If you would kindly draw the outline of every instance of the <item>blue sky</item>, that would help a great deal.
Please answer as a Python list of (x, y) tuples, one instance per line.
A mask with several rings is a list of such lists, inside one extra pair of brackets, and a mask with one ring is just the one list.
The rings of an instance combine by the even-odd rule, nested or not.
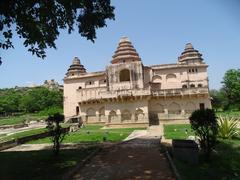
[(106, 28), (97, 30), (97, 38), (95, 43), (88, 41), (80, 36), (77, 31), (69, 36), (66, 31), (62, 31), (56, 43), (58, 49), (47, 49), (47, 57), (43, 60), (31, 55), (23, 45), (21, 39), (14, 37), (13, 41), (15, 49), (0, 52), (4, 63), (0, 67), (0, 88), (19, 86), (26, 86), (32, 84), (41, 84), (47, 79), (54, 79), (63, 84), (62, 80), (70, 64), (75, 56), (79, 57), (82, 63), (89, 72), (104, 70), (107, 64), (109, 64), (112, 56), (116, 50), (119, 39), (123, 36), (129, 37), (136, 49), (145, 65), (172, 63), (177, 62), (177, 58), (183, 50), (186, 43), (191, 42), (195, 49), (199, 50), (203, 55), (204, 60), (209, 66), (208, 70), (210, 87), (217, 89), (221, 87), (221, 82), (225, 71), (231, 68), (240, 68), (240, 2), (237, 0), (155, 0), (115, 0), (111, 2), (115, 7), (115, 21), (108, 21)]

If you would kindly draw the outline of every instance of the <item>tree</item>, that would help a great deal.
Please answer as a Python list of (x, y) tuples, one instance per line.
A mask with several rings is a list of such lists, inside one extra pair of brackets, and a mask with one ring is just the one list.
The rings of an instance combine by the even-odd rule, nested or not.
[(21, 108), (19, 106), (21, 98), (21, 96), (18, 92), (13, 89), (7, 89), (3, 91), (2, 92), (0, 95), (0, 114), (5, 115), (7, 115), (16, 112), (20, 112), (21, 110)]
[(233, 107), (234, 108), (238, 108), (240, 111), (240, 69), (229, 69), (225, 74), (223, 80), (223, 90), (225, 93), (229, 101), (229, 106)]
[(197, 110), (192, 113), (189, 119), (190, 119), (191, 128), (195, 131), (196, 137), (197, 135), (200, 139), (200, 146), (207, 158), (208, 160), (211, 152), (216, 143), (218, 131), (218, 125), (216, 117), (214, 111), (211, 109), (199, 109), (201, 110)]
[(51, 107), (58, 107), (62, 108), (63, 101), (63, 97), (62, 92), (55, 90), (50, 90), (44, 87), (37, 87), (29, 90), (27, 94), (22, 97), (21, 104), (22, 108), (27, 112), (32, 112), (39, 111), (50, 108)]
[(220, 110), (224, 110), (228, 109), (228, 107), (229, 103), (227, 98), (223, 89), (217, 90), (212, 89), (214, 90), (210, 90), (211, 102), (214, 110), (215, 109), (216, 111)]
[[(0, 33), (2, 33), (0, 44), (1, 49), (15, 48), (12, 43), (13, 31), (14, 28), (19, 37), (24, 39), (24, 46), (27, 47), (30, 52), (38, 57), (42, 58), (46, 57), (45, 49), (49, 47), (56, 49), (55, 40), (58, 38), (60, 29), (67, 29), (70, 34), (76, 26), (80, 35), (94, 42), (96, 35), (96, 29), (106, 26), (106, 19), (114, 19), (114, 8), (111, 4), (110, 0), (27, 0), (2, 0), (0, 3)], [(0, 63), (1, 65), (1, 58)]]
[(56, 90), (57, 89), (50, 90), (44, 87), (36, 87), (32, 88), (22, 88), (18, 89), (16, 88), (4, 89), (0, 89), (0, 115), (7, 115), (18, 112), (30, 112), (32, 113), (38, 111), (49, 110), (49, 111), (62, 109), (63, 103), (63, 95), (62, 91)]
[(59, 153), (60, 148), (60, 144), (63, 140), (66, 134), (66, 131), (63, 131), (62, 127), (61, 127), (60, 123), (64, 121), (64, 116), (62, 114), (56, 113), (54, 114), (49, 116), (47, 120), (47, 127), (49, 130), (54, 145), (53, 146), (53, 150), (55, 155), (58, 155)]

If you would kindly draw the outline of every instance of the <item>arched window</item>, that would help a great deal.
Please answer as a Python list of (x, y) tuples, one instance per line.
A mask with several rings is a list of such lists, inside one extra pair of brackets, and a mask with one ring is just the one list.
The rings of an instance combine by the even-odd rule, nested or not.
[(86, 86), (89, 86), (94, 84), (94, 81), (90, 81), (92, 80), (86, 82)]
[(174, 82), (178, 79), (175, 78), (177, 78), (175, 74), (167, 74), (166, 77), (167, 82)]
[(202, 84), (198, 84), (198, 87), (203, 87), (203, 85)]
[(155, 83), (161, 83), (162, 80), (161, 76), (157, 75), (154, 75), (152, 78), (152, 82)]
[(191, 88), (195, 88), (195, 85), (193, 84), (190, 85)]
[(79, 115), (79, 106), (76, 106), (76, 115)]
[(130, 81), (130, 71), (128, 69), (124, 69), (120, 71), (120, 79), (119, 77), (120, 81), (120, 82), (129, 81)]
[(78, 89), (82, 89), (81, 85), (80, 87), (79, 85)]
[(106, 79), (102, 79), (100, 80), (99, 81), (100, 86), (101, 85), (105, 85), (106, 83)]
[(180, 105), (174, 102), (170, 104), (168, 108), (168, 113), (171, 114), (180, 114), (181, 113), (181, 109)]
[(185, 89), (187, 88), (187, 85), (182, 85), (182, 88)]

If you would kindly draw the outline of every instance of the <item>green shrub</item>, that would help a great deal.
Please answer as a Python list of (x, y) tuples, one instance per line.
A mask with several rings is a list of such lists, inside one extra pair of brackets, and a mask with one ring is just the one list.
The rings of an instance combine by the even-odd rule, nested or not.
[(219, 116), (218, 121), (218, 136), (224, 139), (232, 139), (232, 138), (237, 136), (238, 134), (239, 136), (238, 128), (237, 130), (238, 123), (238, 119), (232, 117), (226, 116), (227, 117)]
[(190, 119), (191, 128), (193, 129), (195, 133), (199, 138), (201, 148), (208, 159), (210, 156), (210, 154), (212, 150), (216, 144), (217, 137), (218, 131), (218, 126), (217, 121), (214, 110), (210, 109), (199, 109), (201, 110), (197, 110), (192, 113), (189, 119)]
[(64, 111), (63, 110), (61, 107), (57, 107), (53, 106), (55, 107), (51, 107), (43, 110), (39, 112), (38, 111), (38, 115), (43, 116), (47, 116), (52, 115), (57, 113), (61, 113), (60, 114)]

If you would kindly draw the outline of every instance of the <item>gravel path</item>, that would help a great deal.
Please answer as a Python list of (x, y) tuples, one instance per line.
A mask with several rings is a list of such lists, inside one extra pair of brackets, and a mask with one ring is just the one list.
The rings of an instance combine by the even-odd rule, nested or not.
[[(109, 180), (113, 179), (116, 180), (149, 179), (153, 180), (156, 179), (160, 180), (175, 179), (175, 178), (170, 168), (168, 161), (163, 153), (160, 152), (160, 138), (163, 131), (159, 132), (159, 127), (153, 127), (147, 130), (147, 133), (143, 133), (144, 135), (140, 137), (118, 144), (108, 148), (105, 148), (88, 163), (84, 167), (80, 169), (78, 173), (74, 175), (73, 179), (78, 180), (88, 180), (92, 179), (97, 180)], [(136, 131), (134, 134), (139, 135)]]
[(80, 169), (78, 173), (74, 175), (73, 179), (77, 180), (79, 179), (84, 180), (88, 180), (92, 179), (97, 180), (107, 180), (112, 179), (116, 180), (139, 179), (159, 179), (157, 180), (175, 179), (171, 170), (168, 162), (164, 154), (159, 151), (159, 139), (136, 139), (105, 149), (100, 153), (96, 156), (87, 164), (81, 169)]

